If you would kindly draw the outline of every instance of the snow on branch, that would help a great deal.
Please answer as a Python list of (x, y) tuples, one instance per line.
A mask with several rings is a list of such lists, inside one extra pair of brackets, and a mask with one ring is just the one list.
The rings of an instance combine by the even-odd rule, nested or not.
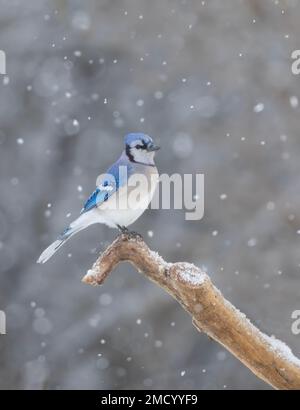
[(120, 262), (127, 261), (133, 264), (136, 269), (156, 284), (164, 289), (179, 302), (184, 309), (192, 316), (193, 323), (198, 330), (204, 332), (227, 349), (257, 376), (275, 388), (280, 389), (300, 389), (300, 360), (295, 357), (287, 345), (280, 341), (263, 333), (248, 320), (246, 316), (225, 299), (221, 293), (212, 283), (208, 275), (192, 264), (184, 262), (174, 263), (168, 263), (155, 252), (151, 251), (141, 237), (128, 234), (122, 234), (107, 248), (83, 278), (83, 282), (93, 285), (101, 285), (110, 273)]

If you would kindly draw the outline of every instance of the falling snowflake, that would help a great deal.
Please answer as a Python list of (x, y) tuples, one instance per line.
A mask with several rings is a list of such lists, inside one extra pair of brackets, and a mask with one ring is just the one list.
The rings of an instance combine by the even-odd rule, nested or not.
[(259, 103), (254, 106), (253, 110), (255, 113), (259, 113), (263, 111), (264, 109), (264, 105), (263, 103)]

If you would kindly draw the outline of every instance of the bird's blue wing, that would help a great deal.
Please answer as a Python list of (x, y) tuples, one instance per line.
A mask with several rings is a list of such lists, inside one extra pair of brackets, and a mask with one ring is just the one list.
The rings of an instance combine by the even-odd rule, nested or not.
[[(81, 213), (84, 213), (98, 206), (102, 203), (106, 201), (116, 190), (116, 186), (108, 183), (108, 181), (104, 181), (101, 187), (97, 187), (95, 191), (93, 192), (84, 205), (83, 209), (82, 209)], [(109, 190), (107, 189), (110, 188)]]
[(96, 189), (90, 196), (85, 203), (81, 212), (82, 213), (86, 212), (95, 207), (97, 202), (97, 197), (100, 192), (101, 192), (99, 188), (96, 188)]
[[(131, 173), (131, 167), (127, 165), (120, 163), (116, 163), (107, 171), (106, 176), (101, 182), (101, 183), (91, 195), (85, 203), (81, 213), (85, 213), (107, 201), (110, 196), (116, 192), (119, 188), (127, 183), (127, 179)], [(119, 173), (119, 166), (126, 166), (126, 171), (127, 178), (120, 178)]]

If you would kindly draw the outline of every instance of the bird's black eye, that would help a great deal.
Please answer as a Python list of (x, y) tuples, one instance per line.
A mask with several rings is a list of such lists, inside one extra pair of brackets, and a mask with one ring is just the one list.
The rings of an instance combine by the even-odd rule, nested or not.
[(138, 144), (138, 145), (135, 146), (136, 149), (142, 149), (143, 147), (143, 146)]

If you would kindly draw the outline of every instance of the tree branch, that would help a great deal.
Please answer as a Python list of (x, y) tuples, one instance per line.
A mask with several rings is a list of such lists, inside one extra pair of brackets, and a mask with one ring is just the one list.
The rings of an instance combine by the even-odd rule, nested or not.
[(208, 275), (195, 266), (186, 262), (168, 263), (161, 258), (157, 253), (150, 250), (141, 237), (124, 234), (118, 237), (103, 253), (84, 277), (83, 282), (93, 285), (101, 285), (110, 273), (120, 262), (127, 261), (133, 264), (136, 269), (173, 296), (192, 317), (193, 323), (199, 331), (202, 331), (225, 347), (257, 376), (277, 389), (300, 389), (300, 360), (294, 356), (288, 346), (282, 342), (259, 331), (245, 316), (223, 297), (221, 293), (212, 283)]

